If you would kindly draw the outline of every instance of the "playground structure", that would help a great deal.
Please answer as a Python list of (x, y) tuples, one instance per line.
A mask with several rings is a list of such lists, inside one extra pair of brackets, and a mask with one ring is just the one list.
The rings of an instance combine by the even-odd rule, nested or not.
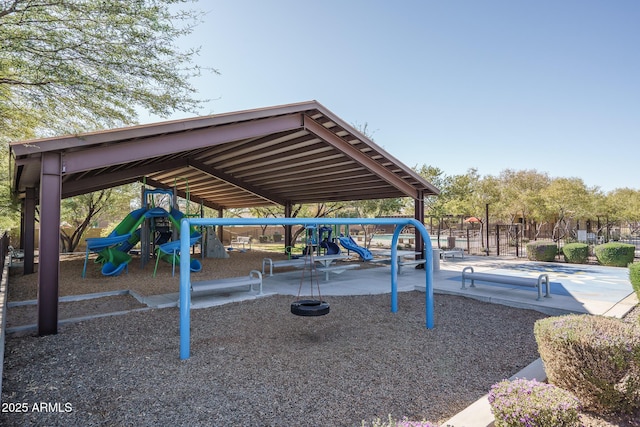
[[(403, 218), (357, 218), (329, 219), (323, 218), (322, 222), (327, 225), (350, 224), (383, 224), (396, 226), (392, 239), (391, 254), (391, 271), (391, 312), (395, 313), (398, 309), (398, 285), (397, 242), (402, 229), (407, 225), (413, 225), (421, 234), (425, 242), (431, 242), (430, 237), (424, 225), (415, 219)], [(192, 226), (203, 226), (280, 225), (284, 226), (299, 225), (317, 225), (319, 218), (192, 218), (184, 217), (181, 222), (180, 243), (180, 248), (183, 253), (188, 252), (191, 239), (189, 231)], [(179, 296), (180, 318), (180, 359), (186, 359), (190, 358), (190, 337), (191, 331), (190, 318), (192, 285), (191, 280), (191, 274), (188, 257), (183, 257), (180, 261), (180, 287)], [(425, 321), (427, 329), (432, 329), (434, 320), (433, 287), (433, 254), (431, 244), (423, 246), (423, 254), (425, 258)]]
[[(339, 246), (333, 241), (332, 236), (333, 231), (332, 227), (324, 226), (319, 228), (320, 247), (325, 250), (326, 255), (331, 255), (340, 254), (341, 251)], [(327, 233), (326, 238), (325, 233)]]
[(352, 237), (349, 235), (347, 236), (342, 236), (338, 237), (339, 242), (343, 247), (349, 251), (352, 251), (359, 255), (363, 261), (371, 261), (373, 258), (373, 254), (366, 248), (358, 245)]
[[(307, 229), (307, 240), (304, 252), (302, 253), (306, 255), (311, 250), (315, 251), (318, 255), (337, 255), (341, 253), (341, 249), (337, 242), (348, 251), (354, 252), (364, 261), (369, 261), (373, 259), (373, 254), (366, 248), (358, 245), (357, 243), (349, 234), (348, 224), (341, 222), (332, 227), (327, 224), (318, 227), (314, 226)], [(332, 238), (335, 231), (336, 236), (343, 225), (346, 227), (345, 230), (346, 238), (342, 232), (337, 238)]]
[[(157, 245), (156, 250), (156, 261), (153, 274), (154, 278), (158, 267), (158, 263), (161, 259), (164, 261), (172, 264), (172, 275), (175, 275), (175, 266), (180, 263), (180, 240), (172, 240)], [(180, 222), (184, 215), (179, 210), (172, 208), (168, 216), (169, 219), (179, 234), (181, 223)], [(193, 247), (201, 239), (202, 235), (195, 227), (190, 227), (190, 247)], [(201, 263), (196, 259), (190, 259), (189, 266), (192, 272), (196, 272), (200, 271), (202, 267)]]
[[(107, 237), (86, 239), (86, 250), (82, 276), (86, 278), (86, 271), (90, 252), (99, 254), (94, 262), (102, 264), (101, 273), (106, 276), (116, 276), (127, 270), (132, 258), (129, 252), (139, 243), (141, 248), (141, 268), (145, 265), (154, 253), (156, 260), (153, 274), (155, 278), (159, 259), (172, 264), (172, 273), (175, 274), (175, 265), (180, 263), (180, 241), (176, 239), (180, 234), (181, 219), (186, 216), (175, 207), (175, 196), (173, 191), (158, 189), (143, 189), (143, 207), (131, 212), (121, 221)], [(170, 197), (169, 210), (155, 205), (154, 198), (157, 195)], [(201, 234), (195, 227), (191, 227), (189, 231), (190, 237), (190, 247), (196, 244), (202, 238)], [(198, 272), (203, 267), (198, 259), (190, 259), (189, 264), (191, 271)]]
[(303, 255), (308, 255), (312, 252), (314, 252), (318, 255), (324, 254), (325, 255), (335, 255), (340, 254), (341, 250), (339, 246), (332, 240), (333, 228), (325, 225), (323, 226), (318, 226), (314, 225), (312, 226), (307, 226), (305, 232), (306, 233), (305, 246), (303, 251)]

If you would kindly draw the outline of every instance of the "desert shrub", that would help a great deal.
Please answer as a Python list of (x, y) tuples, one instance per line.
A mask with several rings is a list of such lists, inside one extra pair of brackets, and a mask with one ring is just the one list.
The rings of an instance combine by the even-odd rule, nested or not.
[(636, 246), (629, 244), (614, 242), (607, 243), (595, 246), (594, 250), (597, 260), (601, 265), (610, 266), (625, 267), (634, 261), (635, 247)]
[(640, 263), (633, 263), (629, 265), (629, 275), (630, 281), (635, 292), (640, 301)]
[(636, 325), (608, 317), (588, 315), (569, 315), (547, 318), (536, 321), (534, 331), (539, 353), (543, 361), (549, 382), (574, 393), (585, 408), (596, 411), (604, 411), (632, 413), (640, 408), (640, 328)]
[(553, 243), (547, 242), (537, 242), (531, 242), (526, 245), (527, 251), (527, 256), (529, 260), (536, 261), (545, 261), (547, 262), (554, 261), (558, 251), (557, 245)]
[(580, 405), (575, 395), (568, 391), (550, 384), (542, 383), (535, 380), (517, 379), (513, 381), (506, 380), (493, 385), (488, 398), (495, 421), (495, 427), (515, 427), (526, 426), (530, 427), (567, 426), (581, 426), (579, 415)]
[(394, 420), (390, 414), (387, 420), (383, 420), (379, 418), (375, 419), (370, 425), (364, 421), (361, 423), (362, 427), (438, 427), (438, 425), (425, 421), (409, 421), (407, 417), (405, 417), (401, 420)]
[(565, 262), (571, 263), (582, 264), (587, 263), (588, 259), (589, 252), (589, 248), (588, 244), (584, 243), (570, 243), (562, 246), (562, 253), (564, 257)]

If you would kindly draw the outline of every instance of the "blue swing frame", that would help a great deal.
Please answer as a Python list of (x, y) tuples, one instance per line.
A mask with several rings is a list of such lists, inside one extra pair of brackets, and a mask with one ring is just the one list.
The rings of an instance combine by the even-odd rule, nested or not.
[[(429, 242), (424, 246), (425, 264), (425, 282), (426, 286), (425, 306), (426, 328), (432, 329), (434, 325), (433, 282), (433, 254), (430, 237), (424, 225), (416, 219), (408, 218), (190, 218), (184, 217), (181, 221), (181, 230), (180, 235), (181, 253), (189, 253), (190, 237), (189, 232), (192, 226), (244, 226), (279, 225), (283, 226), (300, 225), (306, 226), (311, 225), (317, 226), (320, 222), (324, 225), (361, 225), (365, 224), (380, 225), (396, 225), (391, 244), (391, 312), (395, 313), (398, 309), (397, 284), (398, 276), (397, 253), (398, 238), (403, 228), (408, 225), (412, 225), (421, 233), (424, 242)], [(188, 257), (181, 257), (180, 262), (180, 359), (185, 360), (190, 358), (190, 349), (191, 271)]]

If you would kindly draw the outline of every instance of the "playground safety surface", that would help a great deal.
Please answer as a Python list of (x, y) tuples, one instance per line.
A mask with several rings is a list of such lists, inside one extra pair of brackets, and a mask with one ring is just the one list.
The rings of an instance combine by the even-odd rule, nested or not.
[[(627, 269), (596, 266), (572, 266), (564, 264), (535, 263), (519, 260), (509, 260), (487, 257), (466, 257), (462, 259), (448, 259), (440, 263), (440, 269), (434, 272), (434, 289), (436, 302), (439, 294), (461, 295), (479, 300), (516, 307), (538, 310), (548, 314), (558, 314), (573, 312), (621, 316), (637, 304), (637, 300), (628, 281)], [(388, 294), (390, 290), (389, 266), (348, 270), (339, 275), (331, 274), (329, 282), (320, 277), (318, 283), (323, 296), (330, 300), (332, 296)], [(551, 283), (559, 283), (562, 291), (536, 302), (536, 293), (528, 288), (494, 286), (487, 284), (479, 284), (474, 288), (461, 289), (460, 275), (463, 268), (470, 265), (476, 270), (502, 274), (527, 275), (549, 274)], [(264, 290), (267, 295), (276, 293), (293, 297), (299, 293), (301, 278), (299, 269), (264, 277)], [(406, 292), (425, 289), (425, 270), (406, 269), (398, 278), (398, 292)], [(226, 304), (230, 302), (260, 297), (246, 292), (241, 292), (194, 300), (195, 307)], [(159, 295), (136, 295), (146, 303), (153, 306), (175, 306), (178, 293), (170, 292)], [(473, 408), (472, 418), (477, 424), (459, 424), (454, 417), (452, 425), (483, 425), (481, 413), (486, 417), (487, 407)], [(534, 363), (529, 368), (532, 376), (540, 375), (540, 367)], [(400, 299), (399, 314), (408, 309), (406, 299)], [(424, 310), (413, 311), (412, 317), (424, 316)], [(235, 259), (241, 262), (247, 254), (234, 254)], [(306, 294), (310, 286), (303, 282), (302, 295)], [(439, 307), (437, 303), (435, 309), (437, 317)], [(424, 299), (418, 304), (424, 308)], [(197, 309), (191, 316), (198, 316)], [(175, 340), (175, 332), (169, 335)], [(438, 320), (434, 328), (438, 328)], [(146, 316), (146, 312), (139, 315)]]

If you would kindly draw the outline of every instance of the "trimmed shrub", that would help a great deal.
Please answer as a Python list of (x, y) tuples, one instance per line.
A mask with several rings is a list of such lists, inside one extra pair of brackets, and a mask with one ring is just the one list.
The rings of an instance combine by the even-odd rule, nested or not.
[(607, 243), (595, 246), (594, 252), (598, 261), (601, 265), (610, 266), (625, 267), (634, 261), (635, 247), (636, 246), (629, 244), (614, 242)]
[(569, 315), (557, 317), (550, 317), (536, 321), (534, 331), (539, 353), (543, 361), (549, 382), (574, 393), (585, 408), (596, 411), (632, 413), (640, 408), (640, 328), (635, 325), (613, 318), (589, 315)]
[(588, 244), (584, 243), (570, 243), (562, 246), (562, 253), (564, 257), (565, 262), (569, 263), (584, 264), (588, 262), (589, 248)]
[(578, 399), (570, 392), (550, 384), (542, 383), (535, 380), (517, 379), (513, 381), (504, 380), (492, 386), (488, 398), (495, 421), (495, 427), (518, 427), (523, 426), (532, 427), (565, 426), (581, 426), (579, 415), (580, 405)]
[(556, 243), (544, 242), (539, 242), (531, 242), (526, 245), (527, 251), (527, 256), (529, 260), (536, 261), (541, 261), (550, 262), (555, 260), (555, 258), (558, 253), (558, 249)]
[(629, 275), (630, 281), (635, 292), (640, 301), (640, 263), (633, 263), (629, 265)]

